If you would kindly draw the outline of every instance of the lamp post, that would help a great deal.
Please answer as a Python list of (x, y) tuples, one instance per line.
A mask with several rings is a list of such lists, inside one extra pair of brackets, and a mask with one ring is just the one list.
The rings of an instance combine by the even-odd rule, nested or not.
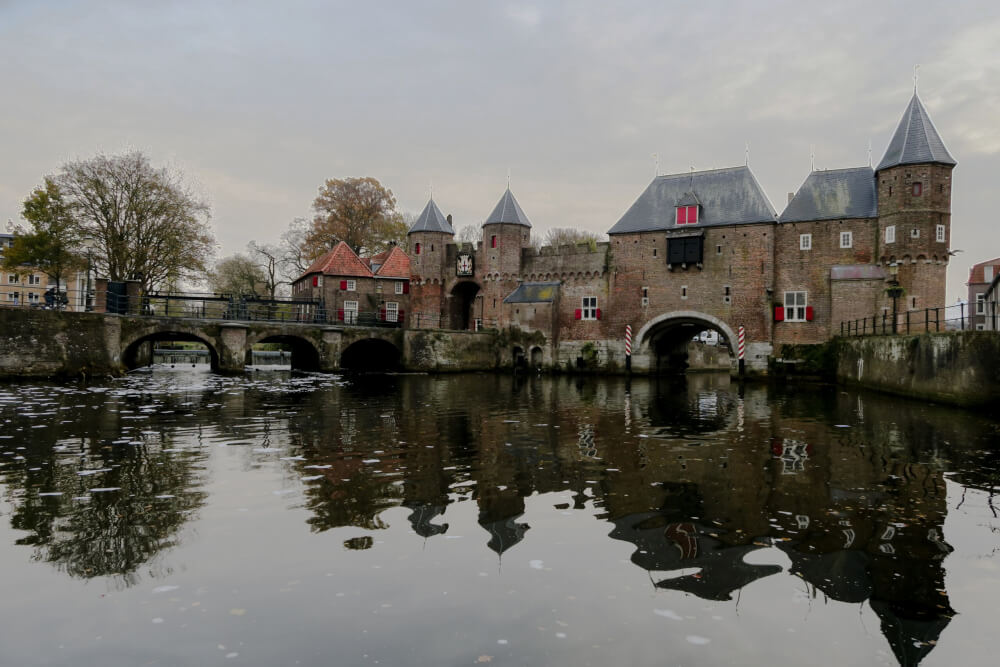
[(898, 276), (899, 268), (897, 261), (892, 261), (889, 266), (889, 277), (887, 293), (892, 300), (892, 333), (896, 334), (898, 329), (897, 314), (897, 302), (903, 291), (899, 284)]

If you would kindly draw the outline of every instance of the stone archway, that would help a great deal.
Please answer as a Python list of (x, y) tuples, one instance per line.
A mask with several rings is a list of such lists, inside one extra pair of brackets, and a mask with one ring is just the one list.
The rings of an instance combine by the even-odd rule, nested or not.
[(290, 360), (291, 370), (313, 372), (321, 370), (320, 352), (311, 341), (304, 337), (288, 335), (272, 335), (263, 337), (252, 342), (248, 340), (246, 348), (247, 365), (251, 365), (250, 357), (253, 351), (252, 345), (259, 343), (276, 343), (284, 346), (291, 352)]
[(366, 338), (355, 342), (346, 347), (341, 354), (339, 366), (342, 370), (362, 372), (381, 372), (401, 370), (402, 366), (402, 355), (400, 349), (390, 342), (379, 338)]
[(137, 337), (122, 348), (121, 363), (129, 370), (148, 365), (152, 362), (152, 346), (157, 342), (192, 342), (204, 345), (209, 353), (210, 363), (212, 371), (219, 370), (219, 355), (217, 349), (210, 340), (190, 332), (171, 330), (150, 333)]
[(482, 293), (480, 285), (472, 281), (462, 281), (455, 284), (449, 295), (449, 328), (456, 330), (467, 330), (472, 329), (476, 318), (481, 317), (481, 313), (475, 313), (476, 298)]
[(633, 368), (638, 371), (646, 371), (652, 373), (669, 373), (684, 372), (688, 366), (689, 347), (693, 336), (704, 330), (716, 331), (720, 337), (719, 343), (723, 343), (728, 353), (728, 361), (723, 354), (720, 361), (730, 368), (736, 361), (735, 343), (735, 333), (727, 323), (720, 319), (708, 314), (695, 311), (672, 311), (653, 318), (642, 327), (635, 338), (636, 343), (633, 354)]

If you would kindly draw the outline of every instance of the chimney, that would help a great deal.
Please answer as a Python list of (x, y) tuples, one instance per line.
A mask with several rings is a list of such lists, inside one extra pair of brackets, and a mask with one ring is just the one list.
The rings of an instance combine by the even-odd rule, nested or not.
[(451, 214), (449, 214), (445, 217), (450, 226), (451, 225), (453, 220)]
[(788, 199), (788, 203), (791, 203), (794, 197), (794, 193), (793, 192), (789, 192), (787, 197)]

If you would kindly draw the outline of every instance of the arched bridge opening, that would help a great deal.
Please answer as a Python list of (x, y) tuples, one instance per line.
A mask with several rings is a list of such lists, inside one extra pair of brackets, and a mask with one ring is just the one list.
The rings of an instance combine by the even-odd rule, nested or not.
[(482, 301), (480, 297), (481, 288), (476, 282), (464, 281), (456, 284), (451, 291), (449, 318), (449, 325), (451, 329), (460, 330), (468, 330), (475, 327), (475, 320), (482, 317)]
[[(282, 366), (289, 358), (292, 371), (317, 372), (321, 368), (320, 355), (313, 343), (306, 339), (297, 336), (281, 335), (275, 335), (262, 338), (251, 345), (247, 345), (246, 358), (246, 365), (260, 368), (269, 365), (277, 365)], [(273, 360), (271, 354), (262, 354), (270, 352), (282, 352)]]
[(651, 321), (640, 331), (639, 342), (648, 351), (650, 362), (650, 373), (663, 375), (676, 374), (699, 370), (728, 370), (732, 368), (735, 360), (733, 332), (723, 321), (708, 315), (694, 312), (683, 312), (664, 315)]
[[(175, 331), (163, 331), (153, 333), (139, 338), (131, 343), (123, 350), (122, 363), (129, 370), (151, 365), (155, 362), (160, 362), (175, 366), (198, 366), (197, 359), (192, 359), (197, 351), (206, 356), (211, 369), (216, 371), (219, 366), (219, 354), (210, 342), (192, 333)], [(186, 354), (182, 354), (177, 343), (196, 344), (184, 346)]]
[(382, 339), (370, 338), (355, 342), (342, 351), (340, 359), (340, 368), (347, 371), (362, 372), (383, 372), (401, 370), (401, 351), (393, 344)]

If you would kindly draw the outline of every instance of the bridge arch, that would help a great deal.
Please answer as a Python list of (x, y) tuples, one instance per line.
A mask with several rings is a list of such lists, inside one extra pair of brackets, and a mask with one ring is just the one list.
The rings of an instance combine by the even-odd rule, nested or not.
[(276, 343), (286, 345), (291, 352), (291, 369), (297, 371), (318, 372), (321, 368), (321, 359), (320, 352), (311, 340), (305, 337), (283, 334), (264, 335), (256, 339), (248, 339), (246, 346), (247, 363), (250, 363), (249, 359), (252, 352), (252, 345), (259, 343)]
[(402, 354), (399, 348), (389, 341), (379, 338), (365, 338), (348, 345), (341, 353), (339, 366), (342, 370), (355, 371), (373, 371), (380, 372), (400, 370), (402, 366)]
[(218, 371), (219, 363), (219, 354), (214, 342), (208, 338), (190, 331), (174, 329), (149, 332), (138, 336), (122, 347), (122, 353), (121, 362), (127, 369), (131, 370), (151, 363), (152, 355), (152, 348), (145, 349), (147, 342), (151, 346), (157, 342), (165, 341), (174, 342), (191, 342), (203, 344), (209, 352), (211, 368)]
[(731, 361), (736, 359), (735, 348), (736, 334), (726, 322), (714, 316), (697, 311), (672, 311), (653, 318), (643, 326), (635, 337), (636, 352), (647, 356), (649, 363), (649, 371), (656, 373), (683, 370), (687, 365), (687, 346), (694, 336), (704, 330), (713, 330), (720, 335), (720, 343), (725, 345)]

